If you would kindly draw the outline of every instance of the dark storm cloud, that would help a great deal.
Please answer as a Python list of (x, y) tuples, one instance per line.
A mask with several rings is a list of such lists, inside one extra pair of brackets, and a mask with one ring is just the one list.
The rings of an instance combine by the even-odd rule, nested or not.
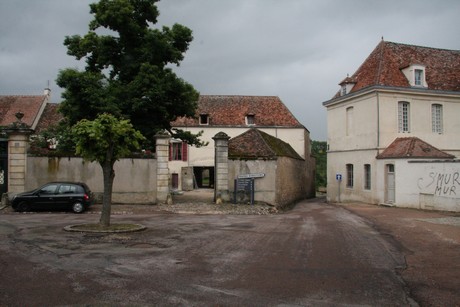
[[(460, 2), (453, 0), (436, 1), (420, 0), (359, 1), (317, 0), (235, 0), (231, 1), (205, 0), (169, 0), (159, 2), (160, 16), (158, 25), (170, 26), (177, 22), (193, 30), (194, 39), (179, 68), (174, 68), (179, 75), (192, 84), (203, 94), (260, 95), (275, 95), (280, 97), (298, 119), (311, 131), (313, 139), (326, 140), (326, 112), (321, 102), (331, 98), (339, 88), (337, 84), (348, 74), (353, 73), (380, 41), (382, 36), (389, 41), (448, 49), (460, 49), (459, 20)], [(51, 0), (1, 0), (0, 5), (0, 94), (36, 94), (41, 92), (49, 79), (55, 103), (60, 100), (60, 89), (54, 84), (59, 69), (70, 67), (84, 67), (67, 55), (63, 42), (65, 35), (85, 34), (90, 18), (88, 4), (94, 1), (84, 0), (73, 1)]]

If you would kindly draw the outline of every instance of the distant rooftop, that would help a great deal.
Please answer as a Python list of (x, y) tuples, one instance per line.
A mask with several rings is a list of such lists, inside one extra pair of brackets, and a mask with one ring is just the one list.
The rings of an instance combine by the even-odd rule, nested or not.
[(402, 137), (394, 140), (382, 153), (377, 156), (377, 159), (419, 158), (434, 159), (453, 159), (456, 157), (436, 148), (433, 146), (416, 137)]
[(278, 158), (276, 157), (288, 157), (296, 159), (302, 159), (296, 151), (287, 143), (258, 129), (252, 128), (242, 134), (229, 140), (229, 159), (264, 159), (273, 160)]
[(172, 123), (172, 127), (196, 126), (200, 126), (200, 116), (207, 116), (208, 126), (248, 126), (247, 117), (249, 116), (254, 122), (254, 126), (304, 127), (294, 116), (278, 97), (274, 96), (236, 96), (214, 95), (201, 95), (198, 102), (198, 107), (196, 113), (196, 118), (187, 118), (181, 117)]

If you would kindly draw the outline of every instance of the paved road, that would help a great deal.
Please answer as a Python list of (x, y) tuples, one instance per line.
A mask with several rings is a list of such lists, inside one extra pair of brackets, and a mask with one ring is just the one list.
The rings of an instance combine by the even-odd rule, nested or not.
[(346, 305), (399, 306), (417, 305), (410, 296), (409, 288), (399, 274), (406, 266), (403, 248), (389, 236), (380, 234), (364, 219), (344, 208), (305, 200), (288, 213), (264, 216), (205, 215), (155, 213), (114, 215), (111, 222), (131, 222), (140, 223), (148, 227), (144, 232), (125, 234), (95, 234), (73, 233), (63, 231), (64, 226), (77, 223), (97, 222), (99, 216), (92, 214), (75, 215), (62, 213), (0, 214), (0, 305), (17, 306), (92, 305), (147, 305), (196, 306), (210, 305), (229, 306), (328, 306)]

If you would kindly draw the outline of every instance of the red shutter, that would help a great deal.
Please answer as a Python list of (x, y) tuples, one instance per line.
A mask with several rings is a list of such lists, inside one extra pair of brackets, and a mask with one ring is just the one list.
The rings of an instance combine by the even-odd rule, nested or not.
[(187, 161), (188, 157), (188, 146), (187, 142), (182, 142), (182, 161)]
[(173, 152), (172, 143), (169, 143), (169, 161), (172, 161), (172, 154)]

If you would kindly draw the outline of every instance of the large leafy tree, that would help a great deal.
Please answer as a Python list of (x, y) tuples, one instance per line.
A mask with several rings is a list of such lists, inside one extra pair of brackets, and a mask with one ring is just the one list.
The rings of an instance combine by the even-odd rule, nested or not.
[(102, 226), (110, 226), (111, 203), (113, 182), (115, 176), (114, 165), (117, 160), (125, 156), (134, 150), (139, 149), (140, 143), (145, 139), (140, 132), (134, 129), (129, 120), (119, 120), (114, 116), (106, 113), (105, 112), (92, 121), (84, 119), (80, 121), (73, 127), (72, 131), (76, 145), (76, 153), (88, 160), (97, 162), (101, 165), (103, 172), (104, 191), (103, 200), (103, 204), (100, 222)]
[(321, 187), (327, 187), (327, 143), (323, 141), (312, 141), (312, 154), (316, 160), (316, 179), (315, 177), (316, 188)]
[(156, 132), (165, 129), (171, 132), (173, 136), (187, 140), (190, 144), (200, 146), (199, 135), (195, 135), (179, 130), (172, 130), (169, 124), (179, 116), (194, 116), (199, 95), (193, 86), (177, 76), (168, 65), (179, 65), (193, 38), (191, 30), (177, 23), (170, 27), (155, 28), (159, 12), (155, 4), (159, 0), (101, 0), (97, 3), (90, 4), (90, 12), (95, 18), (90, 22), (88, 34), (84, 35), (66, 36), (64, 44), (68, 49), (68, 54), (79, 60), (86, 59), (85, 71), (70, 68), (60, 71), (56, 83), (64, 89), (63, 98), (60, 109), (71, 127), (82, 119), (93, 120), (99, 114), (105, 112), (131, 120), (132, 125), (151, 141)]

